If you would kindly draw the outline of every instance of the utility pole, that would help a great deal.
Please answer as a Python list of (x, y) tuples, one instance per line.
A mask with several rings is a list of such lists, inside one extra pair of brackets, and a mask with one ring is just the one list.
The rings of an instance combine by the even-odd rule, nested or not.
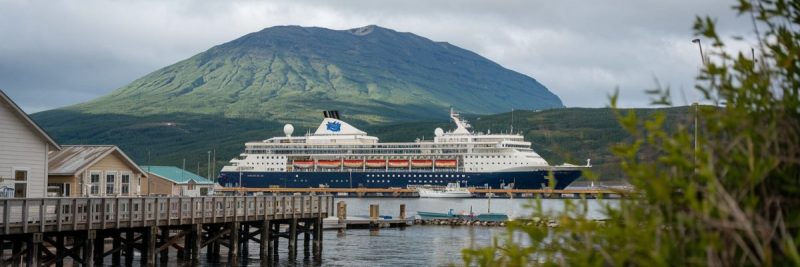
[(211, 150), (207, 151), (207, 179), (211, 179)]

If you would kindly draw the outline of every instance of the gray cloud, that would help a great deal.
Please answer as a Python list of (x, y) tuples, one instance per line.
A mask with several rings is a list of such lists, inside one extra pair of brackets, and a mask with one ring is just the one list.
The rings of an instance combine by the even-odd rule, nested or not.
[(113, 1), (89, 0), (84, 2), (0, 0), (0, 62), (0, 86), (29, 113), (82, 102), (105, 94), (145, 74), (242, 35), (275, 25), (296, 25), (346, 29), (375, 24), (405, 32), (412, 32), (436, 41), (445, 41), (476, 52), (506, 67), (535, 78), (559, 95), (567, 106), (600, 107), (607, 105), (607, 95), (618, 87), (621, 94), (621, 105), (629, 107), (646, 107), (649, 102), (643, 90), (655, 87), (654, 78), (674, 89), (686, 91), (688, 103), (693, 101), (694, 76), (699, 66), (697, 47), (692, 44), (691, 24), (696, 14), (709, 14), (720, 19), (723, 31), (728, 35), (747, 35), (750, 23), (745, 19), (735, 17), (730, 9), (732, 1), (713, 0), (701, 1), (688, 0), (526, 1), (437, 1), (411, 0), (394, 3), (382, 1), (202, 1)]

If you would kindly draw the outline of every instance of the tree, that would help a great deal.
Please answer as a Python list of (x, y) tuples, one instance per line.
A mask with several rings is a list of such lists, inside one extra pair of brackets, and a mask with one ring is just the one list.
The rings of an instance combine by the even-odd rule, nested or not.
[[(538, 265), (597, 266), (616, 265), (663, 266), (703, 265), (718, 266), (800, 266), (798, 247), (800, 238), (800, 109), (800, 0), (739, 0), (734, 10), (751, 18), (757, 39), (756, 53), (729, 53), (717, 32), (715, 21), (708, 17), (698, 17), (694, 24), (695, 35), (712, 40), (712, 50), (697, 78), (696, 87), (713, 106), (696, 107), (697, 129), (691, 124), (682, 125), (674, 134), (664, 130), (664, 114), (639, 119), (634, 113), (617, 113), (619, 122), (633, 138), (633, 142), (613, 146), (613, 153), (621, 159), (626, 178), (636, 188), (638, 197), (621, 200), (618, 205), (605, 205), (604, 212), (608, 220), (597, 221), (586, 218), (585, 201), (569, 203), (561, 214), (547, 214), (536, 208), (533, 219), (511, 223), (504, 240), (498, 240), (491, 246), (463, 251), (466, 264), (519, 266)], [(652, 91), (659, 98), (655, 103), (669, 105), (667, 89)], [(551, 218), (560, 224), (554, 228), (542, 227), (535, 218)], [(527, 241), (519, 243), (518, 234), (523, 233)], [(616, 94), (610, 98), (612, 107), (616, 107)]]

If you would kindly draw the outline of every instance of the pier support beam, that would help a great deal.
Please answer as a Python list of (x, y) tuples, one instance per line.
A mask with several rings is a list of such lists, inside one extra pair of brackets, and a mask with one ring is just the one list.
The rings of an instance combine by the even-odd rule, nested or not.
[(83, 240), (83, 257), (84, 265), (82, 266), (89, 267), (93, 267), (95, 258), (94, 254), (95, 250), (94, 248), (96, 236), (95, 230), (88, 230), (86, 236)]
[(192, 239), (191, 244), (191, 259), (193, 264), (198, 265), (200, 256), (199, 255), (202, 248), (203, 240), (203, 228), (202, 224), (196, 224), (191, 226), (191, 235)]
[(133, 264), (134, 256), (135, 258), (134, 249), (135, 237), (134, 232), (132, 228), (130, 228), (126, 230), (125, 237), (126, 242), (125, 255), (125, 266), (132, 266)]
[(122, 232), (117, 232), (119, 233), (116, 233), (112, 236), (113, 240), (113, 245), (112, 249), (117, 251), (112, 253), (112, 264), (115, 266), (120, 266), (121, 262), (121, 249), (118, 249), (122, 246), (121, 238)]
[(156, 251), (156, 247), (157, 241), (156, 243), (157, 234), (159, 230), (157, 226), (151, 226), (144, 229), (142, 256), (142, 265), (150, 267), (155, 266)]
[(298, 221), (296, 218), (292, 218), (289, 227), (289, 240), (288, 244), (289, 256), (290, 259), (296, 259), (297, 249), (297, 227)]
[(229, 237), (230, 235), (229, 242), (229, 249), (228, 262), (230, 266), (239, 266), (239, 256), (238, 252), (240, 232), (240, 222), (234, 222), (229, 224), (229, 227), (231, 231)]
[(260, 248), (259, 246), (260, 252), (260, 260), (263, 262), (268, 262), (270, 258), (271, 254), (271, 249), (272, 249), (270, 241), (271, 237), (271, 225), (270, 221), (266, 220), (261, 222), (260, 233)]
[[(166, 228), (160, 229), (159, 242), (160, 245), (166, 244), (169, 240), (169, 229), (165, 227)], [(169, 256), (169, 247), (167, 247), (160, 251), (159, 260), (160, 262), (164, 263), (168, 262)]]
[[(57, 246), (56, 251), (56, 256), (57, 260), (56, 263), (56, 267), (63, 267), (64, 265), (63, 260), (65, 257), (65, 248), (58, 248)], [(62, 245), (66, 244), (65, 243), (65, 239), (63, 234), (59, 233), (56, 237), (56, 243)], [(73, 243), (73, 247), (77, 246), (78, 244)]]
[(28, 238), (26, 246), (27, 246), (27, 254), (26, 261), (28, 266), (32, 266), (39, 267), (40, 251), (40, 245), (42, 241), (42, 233), (34, 233)]
[(270, 231), (274, 234), (274, 239), (272, 240), (273, 244), (272, 248), (273, 260), (277, 260), (278, 258), (279, 245), (280, 233), (280, 225), (282, 225), (278, 222), (274, 222), (272, 223), (273, 229)]

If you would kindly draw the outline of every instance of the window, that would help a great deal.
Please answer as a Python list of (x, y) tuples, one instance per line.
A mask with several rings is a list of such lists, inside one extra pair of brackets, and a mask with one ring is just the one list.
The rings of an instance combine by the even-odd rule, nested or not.
[(121, 175), (121, 193), (126, 195), (129, 194), (130, 190), (130, 175), (129, 173), (125, 173)]
[(112, 195), (116, 193), (115, 190), (116, 182), (115, 184), (116, 177), (116, 173), (112, 172), (107, 172), (106, 175), (106, 195)]
[(100, 173), (98, 172), (94, 172), (90, 174), (90, 194), (93, 195), (99, 195), (100, 177)]
[(16, 181), (27, 181), (28, 171), (26, 170), (15, 170), (14, 176)]

